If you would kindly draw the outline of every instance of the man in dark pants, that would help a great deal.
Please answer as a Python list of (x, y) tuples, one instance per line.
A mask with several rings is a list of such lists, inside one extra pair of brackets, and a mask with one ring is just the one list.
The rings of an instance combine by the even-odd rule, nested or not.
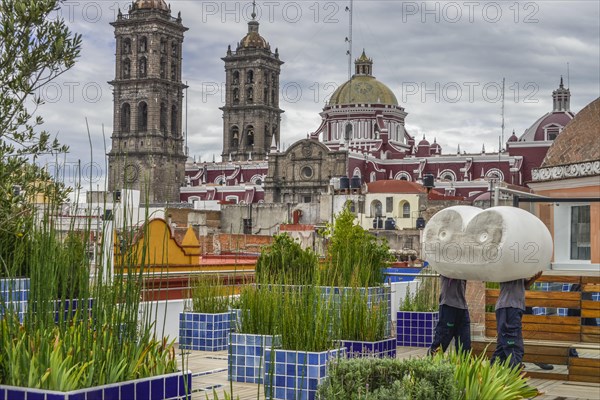
[(435, 330), (435, 335), (431, 346), (428, 353), (435, 353), (441, 347), (444, 353), (454, 337), (457, 351), (461, 345), (463, 351), (469, 351), (471, 347), (470, 326), (470, 319), (465, 295), (466, 287), (466, 280), (452, 279), (441, 275), (441, 286), (439, 312), (439, 320)]
[(498, 360), (502, 363), (510, 357), (509, 365), (513, 367), (522, 365), (522, 361), (524, 354), (524, 346), (522, 334), (522, 316), (525, 310), (525, 290), (543, 274), (540, 272), (528, 280), (522, 279), (500, 283), (500, 293), (495, 307), (497, 328), (497, 347), (491, 359), (492, 363)]

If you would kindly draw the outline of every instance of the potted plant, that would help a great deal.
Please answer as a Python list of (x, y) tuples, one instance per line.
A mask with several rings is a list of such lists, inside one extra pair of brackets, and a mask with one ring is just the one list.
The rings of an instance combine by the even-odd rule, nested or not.
[(396, 357), (397, 342), (395, 337), (391, 337), (389, 305), (385, 298), (381, 298), (370, 301), (364, 288), (352, 288), (342, 294), (340, 305), (340, 323), (339, 336), (342, 346), (346, 348), (347, 357)]
[[(397, 340), (399, 346), (428, 347), (431, 345), (435, 332), (435, 328), (439, 319), (438, 305), (439, 293), (439, 280), (434, 277), (422, 276), (415, 293), (413, 295), (408, 289), (404, 300), (400, 305), (397, 314)], [(433, 271), (426, 267), (421, 273), (425, 275), (433, 275)]]
[(339, 319), (335, 317), (335, 308), (330, 298), (323, 297), (317, 288), (310, 286), (300, 287), (287, 287), (282, 296), (281, 318), (282, 345), (280, 349), (271, 348), (266, 350), (265, 357), (265, 391), (267, 399), (314, 399), (318, 385), (324, 380), (333, 361), (341, 357), (345, 357), (345, 348), (337, 347), (334, 339), (338, 337)]
[(216, 351), (226, 350), (228, 346), (228, 337), (235, 325), (236, 312), (231, 310), (232, 299), (220, 276), (216, 275), (202, 275), (196, 278), (192, 286), (191, 298), (185, 311), (180, 313), (179, 334), (179, 345), (181, 349), (189, 350)]
[(243, 288), (238, 299), (239, 311), (239, 318), (236, 323), (235, 333), (230, 333), (230, 346), (228, 354), (228, 379), (233, 381), (262, 384), (264, 375), (264, 356), (266, 347), (275, 348), (281, 346), (281, 324), (280, 315), (283, 290), (281, 286), (266, 286), (248, 285)]

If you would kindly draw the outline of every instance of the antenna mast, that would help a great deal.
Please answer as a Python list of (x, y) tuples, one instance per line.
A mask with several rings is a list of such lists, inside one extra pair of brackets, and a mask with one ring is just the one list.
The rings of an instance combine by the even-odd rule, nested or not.
[(569, 90), (570, 86), (570, 77), (569, 62), (567, 62), (567, 87)]
[(185, 105), (186, 109), (185, 128), (185, 155), (189, 157), (188, 137), (188, 83), (186, 80), (185, 97), (185, 101), (186, 99)]
[(346, 41), (348, 44), (347, 54), (348, 58), (348, 85), (349, 85), (347, 105), (348, 107), (348, 120), (344, 128), (344, 136), (345, 144), (349, 151), (349, 142), (351, 138), (352, 134), (352, 128), (350, 120), (350, 105), (352, 101), (352, 54), (353, 19), (353, 0), (350, 0), (350, 4), (346, 9), (349, 13), (349, 33), (347, 38), (346, 36)]
[(501, 138), (500, 145), (498, 149), (499, 155), (502, 150), (502, 145), (504, 142), (505, 119), (505, 78), (503, 78), (502, 83), (502, 104), (501, 111), (502, 115), (501, 126)]

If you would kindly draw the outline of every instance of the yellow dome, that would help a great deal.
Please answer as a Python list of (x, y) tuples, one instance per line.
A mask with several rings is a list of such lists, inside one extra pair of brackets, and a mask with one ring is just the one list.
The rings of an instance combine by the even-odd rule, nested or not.
[(393, 92), (384, 84), (380, 82), (372, 76), (368, 75), (354, 75), (351, 80), (343, 84), (334, 92), (329, 101), (329, 106), (347, 104), (375, 104), (398, 105), (397, 99)]

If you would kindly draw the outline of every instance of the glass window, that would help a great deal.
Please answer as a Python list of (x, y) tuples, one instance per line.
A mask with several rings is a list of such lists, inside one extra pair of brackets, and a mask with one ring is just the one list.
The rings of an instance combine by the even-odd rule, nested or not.
[(393, 212), (393, 197), (386, 197), (386, 213), (390, 213)]
[(409, 218), (410, 216), (410, 204), (407, 202), (405, 202), (402, 207), (403, 218)]
[(571, 244), (570, 257), (573, 260), (591, 260), (590, 233), (590, 208), (589, 204), (584, 206), (573, 206), (571, 209), (571, 221), (570, 244)]

